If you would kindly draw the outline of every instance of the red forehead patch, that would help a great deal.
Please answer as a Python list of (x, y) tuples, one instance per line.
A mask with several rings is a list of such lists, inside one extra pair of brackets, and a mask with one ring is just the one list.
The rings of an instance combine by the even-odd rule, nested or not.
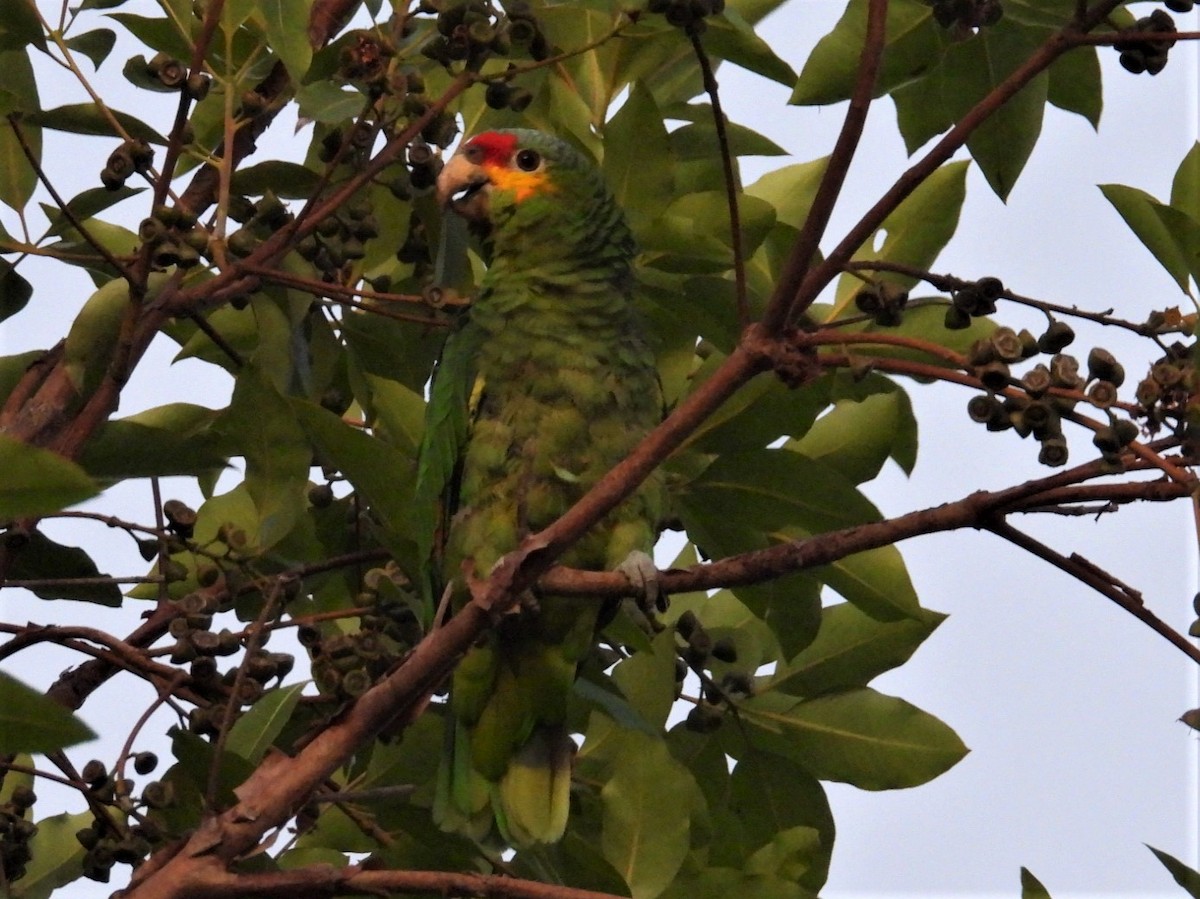
[(496, 132), (484, 132), (474, 137), (467, 142), (466, 147), (483, 155), (479, 162), (500, 166), (507, 165), (517, 146), (517, 139), (515, 135)]

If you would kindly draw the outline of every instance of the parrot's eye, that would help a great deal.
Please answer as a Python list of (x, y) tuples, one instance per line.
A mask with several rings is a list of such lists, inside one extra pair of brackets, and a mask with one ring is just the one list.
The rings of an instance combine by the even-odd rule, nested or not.
[(515, 160), (517, 167), (526, 172), (532, 172), (538, 169), (541, 163), (541, 157), (535, 150), (529, 149), (523, 149), (516, 154)]
[(482, 163), (485, 155), (484, 148), (477, 145), (469, 145), (464, 149), (463, 154), (470, 164), (478, 165)]

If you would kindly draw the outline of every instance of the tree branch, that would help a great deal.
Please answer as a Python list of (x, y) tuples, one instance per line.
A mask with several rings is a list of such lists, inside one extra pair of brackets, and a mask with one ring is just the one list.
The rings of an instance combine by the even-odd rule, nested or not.
[(767, 333), (778, 334), (791, 316), (802, 285), (808, 281), (810, 267), (835, 206), (862, 135), (872, 98), (884, 47), (887, 0), (870, 0), (866, 33), (858, 71), (844, 122), (804, 224), (782, 268), (762, 322)]

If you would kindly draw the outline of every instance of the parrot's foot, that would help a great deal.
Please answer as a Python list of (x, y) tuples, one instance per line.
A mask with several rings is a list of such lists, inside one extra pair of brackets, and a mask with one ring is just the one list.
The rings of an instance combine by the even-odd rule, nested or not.
[(652, 558), (644, 552), (635, 550), (631, 552), (616, 568), (638, 592), (637, 598), (639, 607), (648, 615), (652, 615), (656, 612), (665, 612), (668, 607), (668, 596), (662, 591), (657, 569)]

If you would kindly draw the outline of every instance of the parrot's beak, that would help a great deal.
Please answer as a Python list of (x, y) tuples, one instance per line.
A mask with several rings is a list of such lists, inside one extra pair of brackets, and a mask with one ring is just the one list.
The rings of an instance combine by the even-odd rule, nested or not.
[(478, 221), (486, 218), (488, 211), (488, 198), (486, 188), (491, 182), (483, 167), (471, 162), (460, 153), (452, 157), (444, 166), (437, 179), (437, 197), (439, 204), (452, 210), (470, 221)]

